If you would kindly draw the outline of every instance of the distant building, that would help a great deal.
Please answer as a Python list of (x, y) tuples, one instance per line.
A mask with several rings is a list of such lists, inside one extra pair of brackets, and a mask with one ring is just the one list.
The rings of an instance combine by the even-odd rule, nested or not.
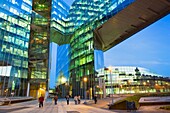
[[(149, 93), (156, 92), (170, 92), (170, 80), (168, 77), (164, 77), (160, 75), (150, 72), (148, 69), (139, 67), (127, 66), (115, 66), (110, 69), (108, 68), (104, 68), (97, 70), (97, 75), (96, 82), (97, 80), (96, 89), (96, 93), (98, 94), (102, 94), (106, 93), (106, 95), (113, 94), (111, 93), (117, 94), (136, 93), (146, 93), (151, 92)], [(105, 87), (104, 91), (103, 88), (103, 87)], [(111, 86), (112, 83), (112, 88)]]

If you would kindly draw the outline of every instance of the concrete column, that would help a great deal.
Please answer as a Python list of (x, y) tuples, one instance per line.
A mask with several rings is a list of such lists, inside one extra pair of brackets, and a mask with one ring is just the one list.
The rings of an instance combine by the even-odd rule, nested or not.
[(27, 90), (27, 97), (29, 97), (30, 87), (30, 83), (28, 81)]
[(106, 92), (105, 83), (103, 86), (103, 98), (106, 98)]
[(91, 101), (92, 99), (92, 88), (90, 87), (89, 94)]
[(105, 80), (103, 78), (103, 98), (106, 98), (106, 91)]

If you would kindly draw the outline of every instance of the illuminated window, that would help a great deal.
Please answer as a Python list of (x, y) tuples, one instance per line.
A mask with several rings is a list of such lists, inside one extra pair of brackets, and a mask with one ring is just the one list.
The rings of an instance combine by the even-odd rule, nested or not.
[(22, 9), (30, 13), (31, 13), (31, 11), (29, 7), (25, 4), (23, 3), (21, 6)]

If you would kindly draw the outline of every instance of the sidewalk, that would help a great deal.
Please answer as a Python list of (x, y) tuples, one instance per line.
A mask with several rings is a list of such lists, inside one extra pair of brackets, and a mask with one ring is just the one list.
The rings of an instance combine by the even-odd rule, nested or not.
[[(153, 105), (151, 106), (141, 106), (138, 110), (134, 111), (120, 110), (109, 110), (110, 112), (111, 113), (115, 112), (120, 113), (170, 113), (170, 111), (168, 110), (163, 110), (158, 108), (161, 106), (165, 106), (163, 105), (155, 105), (157, 106)], [(111, 101), (111, 97), (110, 99), (108, 98), (104, 99), (99, 99), (97, 103), (98, 104), (94, 104), (94, 102), (90, 101), (88, 101), (86, 105), (89, 106), (93, 107), (107, 110), (109, 109), (107, 105), (107, 103)], [(114, 98), (114, 102), (118, 101), (121, 99), (119, 98)]]
[[(39, 108), (38, 103), (38, 101), (36, 100), (25, 102), (8, 105), (4, 106), (0, 106), (0, 113), (169, 113), (169, 111), (157, 109), (160, 107), (158, 106), (144, 106), (140, 107), (140, 109), (136, 111), (127, 112), (127, 110), (110, 110), (107, 108), (105, 107), (108, 105), (104, 104), (108, 102), (108, 100), (98, 100), (98, 103), (96, 104), (92, 103), (88, 104), (87, 105), (83, 104), (85, 100), (81, 100), (81, 104), (75, 105), (75, 104), (73, 100), (74, 99), (70, 99), (70, 104), (68, 105), (66, 104), (66, 100), (64, 99), (59, 99), (57, 106), (56, 104), (55, 106), (51, 99), (49, 99), (44, 102), (44, 106), (43, 108)], [(86, 100), (86, 102), (92, 102), (92, 100)]]
[(38, 105), (38, 101), (36, 100), (30, 102), (26, 102), (22, 103), (14, 104), (6, 106), (0, 106), (0, 113), (8, 112), (17, 113), (103, 113), (101, 112), (106, 113), (117, 113), (115, 112), (110, 112), (112, 111), (102, 109), (89, 106), (87, 106), (83, 104), (84, 100), (82, 100), (81, 104), (77, 105), (75, 105), (73, 100), (71, 99), (69, 106), (68, 104), (67, 106), (66, 101), (65, 99), (61, 99), (59, 100), (57, 105), (54, 105), (51, 100), (47, 100), (44, 104), (44, 107), (43, 108), (39, 108)]

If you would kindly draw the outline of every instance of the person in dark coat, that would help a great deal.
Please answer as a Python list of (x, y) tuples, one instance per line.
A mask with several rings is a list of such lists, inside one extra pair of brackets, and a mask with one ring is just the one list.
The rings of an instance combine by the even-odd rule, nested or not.
[(42, 94), (40, 98), (39, 96), (39, 108), (43, 107), (44, 96), (43, 98)]
[(54, 98), (54, 102), (56, 106), (57, 104), (58, 98), (57, 94)]
[(69, 95), (68, 95), (64, 98), (66, 98), (67, 104), (68, 106), (69, 104)]
[(77, 98), (78, 99), (78, 103), (79, 105), (81, 100), (80, 99), (80, 94)]
[(77, 96), (74, 97), (75, 105), (77, 105), (78, 98), (77, 97)]
[(97, 95), (94, 95), (94, 101), (96, 105), (97, 102)]

